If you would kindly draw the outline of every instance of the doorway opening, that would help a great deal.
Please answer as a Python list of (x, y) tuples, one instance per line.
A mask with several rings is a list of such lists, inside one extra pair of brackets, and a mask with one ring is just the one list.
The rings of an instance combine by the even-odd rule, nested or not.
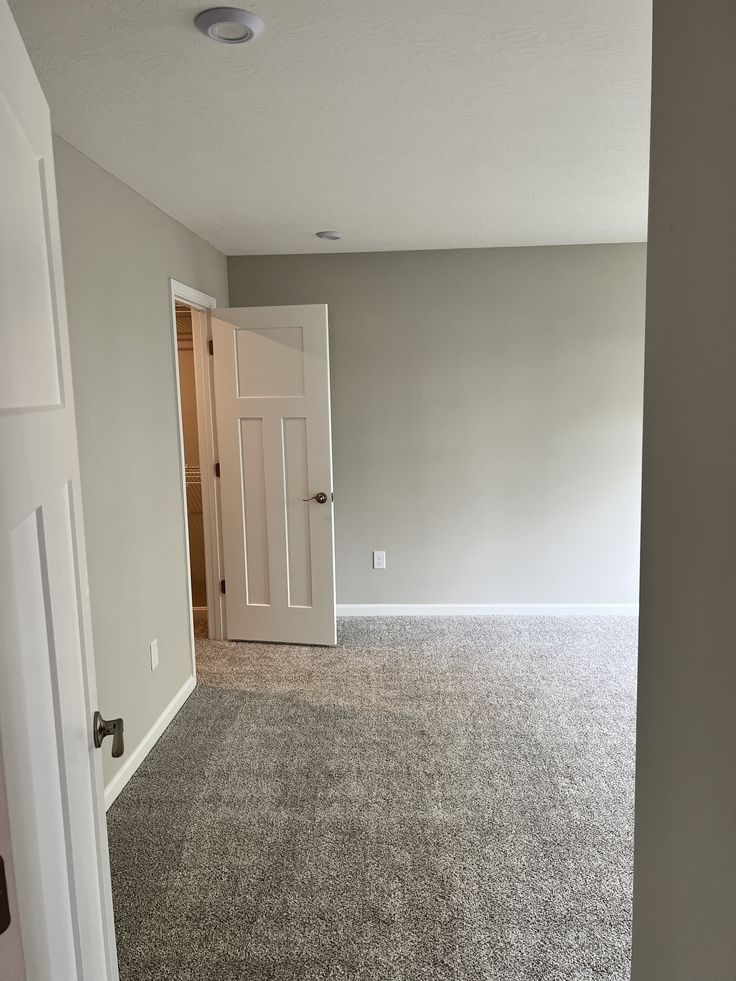
[(192, 629), (192, 659), (194, 664), (194, 637), (220, 639), (225, 636), (225, 609), (220, 584), (223, 578), (219, 486), (216, 453), (216, 426), (214, 408), (209, 310), (215, 306), (214, 298), (171, 280), (172, 333), (175, 359), (182, 493), (187, 555), (187, 593)]
[(184, 451), (187, 523), (189, 542), (189, 567), (193, 621), (195, 637), (208, 637), (207, 581), (206, 576), (204, 534), (204, 518), (202, 498), (202, 484), (198, 429), (198, 415), (191, 308), (178, 302), (175, 306), (181, 422)]
[(185, 527), (188, 605), (192, 615), (192, 657), (194, 663), (194, 633), (202, 639), (336, 645), (336, 613), (327, 305), (320, 304), (214, 309), (214, 300), (171, 281), (171, 318), (178, 407), (183, 521)]

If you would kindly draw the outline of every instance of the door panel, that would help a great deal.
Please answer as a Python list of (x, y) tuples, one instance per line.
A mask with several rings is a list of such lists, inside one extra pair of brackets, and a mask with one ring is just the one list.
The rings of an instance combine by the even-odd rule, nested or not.
[[(212, 313), (215, 367), (215, 396), (220, 462), (228, 638), (233, 639), (332, 645), (336, 642), (334, 556), (327, 310), (324, 304), (280, 307), (216, 309)], [(326, 495), (324, 503), (306, 500), (320, 491)]]
[(247, 547), (245, 551), (246, 571), (245, 587), (246, 591), (246, 604), (270, 606), (270, 574), (266, 487), (265, 481), (266, 465), (264, 449), (263, 418), (245, 418), (240, 420), (240, 462), (242, 478), (243, 507)]
[[(20, 928), (24, 981), (115, 981), (117, 975), (100, 754), (93, 749), (91, 720), (96, 699), (75, 426), (50, 127), (48, 109), (5, 1), (0, 0), (0, 279), (0, 441), (3, 463), (0, 473), (0, 731), (13, 877), (11, 902)], [(16, 981), (18, 944), (14, 953), (0, 944), (0, 978)]]
[[(57, 356), (57, 326), (51, 288), (52, 275), (49, 268), (51, 249), (49, 241), (45, 186), (46, 159), (37, 155), (20, 120), (7, 100), (0, 96), (0, 131), (3, 135), (1, 155), (3, 180), (15, 189), (13, 195), (3, 195), (0, 221), (4, 229), (3, 239), (14, 244), (3, 255), (0, 265), (0, 348), (5, 352), (0, 362), (0, 403), (3, 409), (59, 404), (61, 389)], [(19, 321), (25, 326), (25, 332), (14, 331), (12, 324)]]
[(310, 495), (308, 473), (306, 418), (284, 418), (282, 422), (283, 431), (282, 435), (285, 497), (286, 501), (287, 541), (287, 567), (288, 573), (287, 586), (289, 607), (312, 607), (311, 534), (311, 520), (312, 508), (303, 504)]

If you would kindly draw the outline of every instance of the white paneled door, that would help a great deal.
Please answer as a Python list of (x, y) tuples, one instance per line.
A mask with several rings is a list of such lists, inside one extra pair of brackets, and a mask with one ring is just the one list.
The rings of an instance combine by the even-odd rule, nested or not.
[(327, 306), (321, 304), (277, 307), (216, 309), (212, 311), (216, 417), (220, 467), (227, 635), (231, 639), (326, 645), (336, 644), (335, 586)]
[(5, 0), (0, 0), (0, 460), (0, 751), (0, 845), (3, 849), (0, 890), (0, 978), (4, 981), (112, 981), (117, 978), (100, 755), (93, 745), (92, 713), (96, 699), (75, 426), (49, 112)]

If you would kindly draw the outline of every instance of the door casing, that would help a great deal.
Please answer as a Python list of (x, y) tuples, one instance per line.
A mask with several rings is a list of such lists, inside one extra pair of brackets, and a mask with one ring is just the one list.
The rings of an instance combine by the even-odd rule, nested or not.
[[(178, 302), (191, 308), (201, 479), (205, 561), (207, 590), (208, 631), (210, 639), (223, 639), (226, 635), (225, 605), (219, 582), (224, 578), (223, 566), (219, 490), (214, 466), (218, 463), (212, 360), (208, 350), (211, 334), (209, 311), (216, 307), (216, 298), (171, 278), (169, 282), (171, 333), (176, 392), (176, 407), (178, 423), (178, 443), (186, 560), (187, 610), (192, 611), (192, 597), (183, 430), (175, 306)], [(196, 679), (193, 623), (190, 623), (192, 672)]]

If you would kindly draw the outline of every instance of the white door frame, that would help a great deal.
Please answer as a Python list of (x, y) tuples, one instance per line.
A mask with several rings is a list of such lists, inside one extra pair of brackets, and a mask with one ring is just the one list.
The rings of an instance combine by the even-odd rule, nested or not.
[(209, 638), (222, 639), (225, 635), (225, 615), (224, 598), (220, 591), (220, 581), (224, 578), (222, 552), (219, 495), (215, 470), (217, 459), (216, 429), (211, 359), (209, 355), (209, 344), (211, 337), (208, 311), (216, 307), (216, 298), (170, 278), (170, 313), (176, 394), (181, 489), (185, 540), (187, 605), (189, 610), (193, 677), (196, 677), (192, 607), (191, 566), (190, 562), (185, 461), (175, 306), (177, 302), (192, 308), (192, 327), (200, 461)]

